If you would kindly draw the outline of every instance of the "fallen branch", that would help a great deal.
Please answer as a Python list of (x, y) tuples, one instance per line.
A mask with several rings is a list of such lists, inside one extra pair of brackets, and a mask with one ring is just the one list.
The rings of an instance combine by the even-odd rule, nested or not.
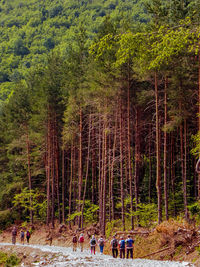
[(148, 231), (144, 232), (132, 231), (118, 231), (120, 232), (116, 232), (115, 235), (123, 235), (121, 234), (128, 235), (128, 234), (131, 235), (139, 234), (144, 235), (149, 235), (150, 232), (146, 232)]
[(148, 254), (144, 256), (141, 257), (144, 258), (151, 256), (152, 255), (154, 255), (160, 253), (169, 249), (171, 249), (171, 247), (166, 247), (168, 248), (165, 248), (161, 250)]

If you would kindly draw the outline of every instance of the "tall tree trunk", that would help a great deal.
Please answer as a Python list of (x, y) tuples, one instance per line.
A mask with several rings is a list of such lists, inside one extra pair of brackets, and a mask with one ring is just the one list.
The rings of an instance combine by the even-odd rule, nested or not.
[(116, 148), (117, 132), (117, 117), (118, 115), (116, 111), (115, 125), (114, 128), (114, 136), (112, 152), (112, 156), (111, 171), (111, 182), (110, 180), (111, 186), (110, 184), (111, 188), (110, 187), (111, 195), (111, 206), (112, 220), (116, 219), (115, 218), (114, 197), (113, 191), (114, 177), (114, 172), (115, 158)]
[[(168, 189), (167, 172), (167, 132), (165, 128), (164, 133), (164, 190), (165, 208), (165, 215), (167, 221), (169, 219), (168, 210)], [(164, 99), (164, 124), (166, 127), (167, 123), (167, 79), (165, 76), (165, 82)]]
[(62, 152), (62, 222), (64, 225), (65, 221), (65, 151), (63, 147)]
[[(81, 209), (81, 199), (82, 183), (82, 122), (83, 124), (82, 119), (82, 110), (80, 107), (80, 111), (79, 116), (80, 116), (79, 127), (79, 176), (78, 180), (79, 178), (78, 185), (78, 197), (79, 205), (78, 210), (80, 213)], [(79, 229), (81, 226), (81, 216), (79, 216), (78, 223)]]
[(102, 208), (103, 210), (102, 203), (102, 171), (103, 167), (101, 166), (103, 166), (102, 161), (102, 155), (103, 151), (101, 151), (102, 144), (101, 137), (101, 118), (99, 114), (99, 129), (98, 136), (99, 134), (98, 143), (98, 153), (99, 157), (98, 159), (99, 175), (98, 173), (99, 179), (98, 189), (99, 193), (99, 221), (101, 232), (102, 230)]
[(94, 123), (93, 118), (92, 121), (92, 134), (91, 132), (92, 136), (92, 202), (94, 205), (95, 201), (95, 188), (96, 172), (96, 163), (95, 148), (95, 131), (93, 123)]
[(91, 127), (91, 115), (89, 115), (89, 127), (88, 142), (87, 160), (86, 173), (85, 183), (83, 197), (82, 203), (81, 218), (81, 226), (83, 229), (84, 215), (84, 209), (85, 201), (87, 186), (88, 176), (89, 170), (89, 166), (90, 150), (90, 143)]
[[(70, 178), (69, 193), (69, 207), (68, 216), (70, 219), (72, 207), (72, 191), (73, 175), (73, 162), (74, 154), (73, 156), (74, 152), (73, 154), (74, 150), (73, 141), (72, 139), (71, 146), (71, 153), (70, 168)], [(71, 229), (71, 222), (69, 219), (69, 226)]]
[(135, 194), (136, 205), (136, 209), (137, 211), (137, 206), (139, 202), (139, 191), (138, 187), (139, 175), (140, 157), (140, 141), (139, 137), (140, 133), (139, 128), (139, 109), (140, 108), (136, 107), (135, 122), (135, 173), (134, 180), (135, 188), (134, 186)]
[(50, 120), (48, 117), (47, 134), (47, 164), (46, 168), (47, 180), (47, 220), (46, 222), (48, 226), (50, 222), (51, 209), (50, 192), (50, 184), (51, 168), (51, 149), (50, 132)]
[(54, 120), (51, 120), (51, 144), (52, 142), (51, 149), (51, 192), (52, 190), (51, 201), (52, 204), (51, 209), (51, 222), (53, 229), (55, 226), (55, 129)]
[(161, 178), (161, 168), (160, 163), (161, 165), (160, 150), (160, 140), (159, 121), (159, 101), (158, 88), (157, 73), (155, 73), (155, 90), (156, 108), (156, 161), (157, 159), (156, 168), (156, 186), (157, 190), (158, 208), (158, 223), (159, 225), (162, 221), (162, 197)]
[[(200, 42), (199, 44), (198, 60), (198, 131), (200, 135)], [(198, 199), (200, 199), (200, 172), (198, 172)], [(200, 153), (199, 155), (199, 162), (200, 160)]]
[(105, 120), (104, 133), (103, 131), (104, 139), (104, 143), (103, 141), (104, 147), (104, 151), (103, 156), (104, 154), (103, 165), (103, 183), (102, 188), (103, 206), (102, 222), (103, 224), (102, 231), (103, 235), (105, 235), (106, 221), (106, 200), (107, 200), (106, 196), (107, 190), (106, 191), (107, 183), (107, 114)]
[(171, 164), (170, 171), (171, 180), (172, 188), (173, 199), (174, 213), (174, 218), (177, 214), (177, 211), (175, 197), (175, 175), (174, 160), (174, 137), (172, 132), (171, 135), (171, 155), (170, 166)]
[[(32, 189), (32, 185), (31, 172), (31, 168), (30, 163), (31, 165), (30, 154), (30, 143), (28, 130), (28, 126), (27, 125), (25, 126), (26, 130), (26, 139), (27, 151), (27, 155), (28, 169), (28, 173), (29, 189), (30, 193), (31, 193)], [(32, 197), (30, 194), (30, 220), (31, 224), (33, 224), (33, 217), (32, 202)]]
[[(151, 155), (151, 135), (149, 138), (149, 153), (148, 151), (149, 157), (149, 182), (148, 191), (149, 203), (151, 203), (151, 192), (152, 176), (152, 170)], [(151, 124), (149, 127), (149, 136), (151, 132)]]
[(122, 129), (123, 125), (121, 124), (123, 124), (122, 119), (122, 99), (120, 102), (120, 178), (121, 194), (121, 213), (122, 223), (123, 231), (125, 231), (125, 220), (124, 203), (124, 187), (123, 170), (123, 150), (122, 133)]
[(190, 219), (189, 218), (188, 208), (187, 205), (188, 207), (187, 194), (187, 126), (186, 119), (184, 119), (184, 177), (183, 184), (184, 200), (185, 216), (186, 220)]
[[(59, 177), (59, 151), (58, 138), (58, 134), (56, 130), (55, 135), (55, 168), (56, 184), (56, 190), (57, 198), (57, 202), (58, 208), (57, 206), (58, 212), (58, 218), (60, 225), (62, 220), (61, 217), (60, 198), (60, 194)], [(55, 126), (56, 128), (57, 130), (57, 125)]]

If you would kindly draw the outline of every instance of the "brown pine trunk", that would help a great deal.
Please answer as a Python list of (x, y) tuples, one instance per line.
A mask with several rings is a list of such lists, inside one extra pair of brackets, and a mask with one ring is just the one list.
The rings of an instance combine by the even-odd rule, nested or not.
[(103, 167), (102, 160), (102, 155), (103, 151), (101, 151), (102, 144), (101, 137), (101, 118), (99, 114), (99, 131), (98, 135), (99, 133), (98, 144), (99, 144), (98, 149), (98, 153), (99, 157), (98, 159), (99, 163), (98, 161), (99, 173), (99, 182), (98, 186), (99, 196), (99, 223), (101, 231), (102, 231), (102, 208), (103, 210), (102, 201), (102, 171)]
[(148, 150), (149, 158), (149, 184), (148, 189), (149, 203), (151, 203), (151, 192), (152, 176), (152, 171), (151, 156), (151, 134), (150, 136), (151, 132), (151, 124), (149, 127), (149, 136), (150, 134), (149, 141), (149, 152)]
[(160, 150), (160, 140), (159, 121), (159, 103), (158, 86), (157, 77), (157, 73), (155, 73), (155, 90), (156, 108), (156, 161), (157, 159), (156, 168), (156, 186), (157, 190), (158, 208), (158, 223), (159, 225), (162, 221), (162, 196), (161, 179), (161, 168), (160, 163), (161, 165)]
[(128, 97), (127, 103), (128, 101), (127, 110), (127, 117), (128, 115), (127, 122), (127, 126), (128, 134), (127, 132), (128, 142), (127, 146), (128, 148), (128, 166), (129, 182), (129, 186), (130, 202), (131, 200), (130, 204), (131, 220), (131, 227), (132, 231), (134, 228), (134, 224), (133, 207), (133, 184), (132, 186), (133, 181), (132, 172), (131, 155), (131, 143), (130, 138), (131, 140), (130, 134), (131, 136), (130, 125), (130, 82), (129, 80), (128, 87)]
[[(30, 143), (28, 129), (27, 125), (25, 126), (26, 130), (26, 140), (27, 150), (27, 154), (28, 170), (28, 174), (29, 186), (29, 190), (31, 194), (32, 189), (32, 185), (31, 172), (30, 161), (31, 163), (30, 158)], [(33, 217), (32, 202), (32, 198), (30, 195), (30, 221), (32, 225), (33, 223)]]
[(104, 154), (103, 165), (103, 180), (102, 188), (103, 206), (102, 222), (103, 224), (102, 231), (103, 235), (105, 235), (106, 221), (106, 203), (107, 199), (106, 197), (107, 189), (106, 191), (107, 183), (107, 114), (105, 120), (104, 133), (103, 131), (104, 139), (104, 143), (103, 141), (104, 147), (104, 151), (103, 156)]
[(50, 133), (50, 120), (48, 117), (47, 134), (47, 163), (46, 167), (47, 181), (47, 220), (46, 222), (48, 226), (50, 222), (51, 211), (51, 207), (50, 194), (50, 181), (51, 165), (51, 150)]
[[(168, 210), (168, 189), (167, 172), (167, 132), (168, 131), (164, 130), (164, 190), (165, 208), (165, 216), (167, 221), (169, 219)], [(166, 127), (167, 123), (167, 78), (165, 78), (165, 82), (164, 99), (164, 124)]]
[[(72, 207), (72, 191), (73, 175), (73, 162), (74, 154), (73, 156), (74, 152), (73, 141), (72, 139), (71, 146), (71, 153), (70, 168), (70, 178), (69, 193), (69, 209), (68, 216), (70, 219)], [(71, 222), (69, 219), (69, 226), (71, 229)]]
[[(198, 63), (198, 115), (199, 113), (198, 120), (198, 131), (200, 135), (200, 45), (199, 43), (199, 48)], [(200, 172), (198, 172), (198, 192), (197, 196), (198, 194), (198, 199), (200, 199)], [(199, 155), (199, 162), (200, 160), (200, 153)]]
[(55, 226), (55, 128), (54, 128), (55, 126), (53, 122), (54, 121), (51, 121), (52, 125), (51, 134), (51, 144), (52, 142), (51, 149), (51, 192), (52, 190), (51, 201), (52, 204), (51, 209), (51, 222), (53, 229)]
[[(79, 176), (78, 180), (79, 178), (78, 185), (78, 199), (79, 203), (78, 210), (80, 213), (81, 209), (81, 199), (82, 183), (82, 122), (83, 124), (82, 119), (82, 110), (80, 107), (80, 111), (79, 116), (80, 116), (79, 127)], [(81, 226), (81, 216), (79, 216), (78, 223), (79, 229)]]
[(90, 150), (90, 143), (91, 127), (91, 114), (89, 117), (89, 127), (88, 142), (87, 160), (86, 173), (85, 183), (83, 197), (82, 203), (81, 218), (81, 226), (83, 229), (84, 215), (84, 209), (85, 201), (87, 186), (88, 176), (89, 170), (89, 166)]
[(65, 151), (63, 147), (62, 154), (62, 222), (64, 225), (65, 221)]
[[(57, 130), (55, 133), (55, 170), (56, 190), (58, 210), (58, 218), (60, 225), (62, 220), (61, 217), (60, 198), (60, 194), (59, 179), (59, 152), (58, 141)], [(56, 126), (55, 126), (56, 128), (58, 127)]]
[[(122, 133), (122, 126), (123, 128), (122, 123), (123, 125), (122, 118), (122, 103), (120, 103), (120, 178), (121, 194), (121, 213), (122, 223), (123, 231), (125, 231), (125, 223), (124, 200), (124, 187), (123, 170), (123, 150)], [(123, 100), (119, 101), (122, 102), (122, 101)]]
[(174, 160), (174, 137), (172, 132), (171, 134), (171, 155), (170, 166), (171, 164), (170, 171), (171, 180), (172, 188), (173, 200), (174, 212), (174, 216), (178, 215), (177, 214), (177, 211), (175, 197), (175, 175)]
[(137, 206), (139, 202), (139, 191), (138, 187), (139, 175), (140, 155), (140, 142), (139, 137), (140, 133), (139, 128), (139, 109), (140, 108), (136, 107), (135, 122), (135, 173), (134, 180), (135, 188), (134, 186), (135, 195), (136, 205), (136, 209), (137, 211)]
[(184, 197), (184, 201), (185, 217), (187, 221), (189, 218), (188, 208), (187, 193), (187, 126), (186, 119), (184, 119), (184, 174), (183, 187)]
[(116, 148), (117, 132), (117, 118), (118, 114), (116, 113), (114, 134), (114, 138), (112, 151), (112, 155), (111, 172), (111, 182), (110, 180), (111, 185), (109, 186), (111, 186), (110, 190), (111, 196), (111, 215), (112, 213), (111, 217), (113, 221), (115, 218), (114, 197), (113, 192), (114, 176), (114, 172), (115, 158)]
[(92, 119), (92, 202), (94, 205), (95, 201), (95, 188), (96, 172), (96, 163), (95, 148), (95, 131), (93, 123), (94, 123)]

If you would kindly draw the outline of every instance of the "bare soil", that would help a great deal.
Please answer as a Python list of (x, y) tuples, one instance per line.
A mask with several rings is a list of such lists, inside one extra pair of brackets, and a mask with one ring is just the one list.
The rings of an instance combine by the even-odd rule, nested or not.
[[(158, 260), (163, 260), (184, 261), (193, 263), (196, 266), (200, 266), (200, 251), (198, 242), (200, 242), (200, 231), (192, 226), (173, 222), (165, 222), (151, 232), (147, 235), (134, 235), (135, 241), (134, 254), (134, 258), (142, 258)], [(52, 237), (52, 245), (56, 246), (71, 247), (72, 245), (72, 237), (75, 232), (79, 237), (80, 233), (84, 233), (85, 241), (85, 247), (89, 247), (89, 241), (92, 234), (95, 234), (98, 239), (99, 232), (98, 225), (94, 225), (86, 228), (82, 231), (74, 227), (70, 228), (65, 226), (59, 225), (52, 229), (44, 225), (37, 224), (33, 227), (34, 229), (31, 235), (30, 242), (31, 244), (46, 245), (50, 245), (49, 237)], [(55, 256), (55, 254), (43, 252), (38, 249), (30, 248), (26, 246), (21, 247), (15, 246), (0, 246), (0, 250), (10, 254), (15, 253), (20, 258), (22, 263), (26, 266), (31, 266), (33, 262), (37, 262), (42, 259), (49, 260)], [(9, 228), (0, 235), (0, 243), (11, 243), (11, 228)], [(105, 254), (111, 254), (110, 243), (112, 236), (107, 241), (104, 250)], [(19, 233), (16, 241), (20, 243)], [(155, 252), (159, 252), (147, 257), (145, 256)], [(143, 230), (139, 229), (135, 230), (139, 232)], [(20, 232), (20, 227), (18, 227), (18, 232)], [(162, 252), (164, 248), (168, 248)]]

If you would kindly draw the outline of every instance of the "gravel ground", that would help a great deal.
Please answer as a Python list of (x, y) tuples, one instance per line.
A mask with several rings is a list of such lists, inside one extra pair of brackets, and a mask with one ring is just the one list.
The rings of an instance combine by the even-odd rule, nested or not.
[[(22, 251), (29, 250), (29, 256), (32, 260), (31, 265), (23, 262), (21, 266), (27, 267), (34, 266), (42, 266), (55, 267), (59, 266), (66, 267), (64, 266), (85, 267), (90, 267), (90, 266), (94, 267), (98, 266), (105, 267), (119, 267), (123, 266), (146, 267), (189, 267), (196, 266), (192, 264), (184, 262), (160, 261), (149, 260), (141, 259), (133, 259), (135, 260), (127, 259), (113, 259), (111, 256), (103, 255), (96, 253), (96, 255), (91, 255), (89, 250), (85, 250), (84, 252), (80, 252), (80, 249), (78, 248), (77, 252), (73, 252), (71, 248), (65, 247), (37, 245), (22, 245), (17, 243), (14, 247), (9, 243), (0, 243), (0, 247), (9, 247), (13, 251), (18, 248)], [(41, 255), (38, 251), (42, 251)]]

